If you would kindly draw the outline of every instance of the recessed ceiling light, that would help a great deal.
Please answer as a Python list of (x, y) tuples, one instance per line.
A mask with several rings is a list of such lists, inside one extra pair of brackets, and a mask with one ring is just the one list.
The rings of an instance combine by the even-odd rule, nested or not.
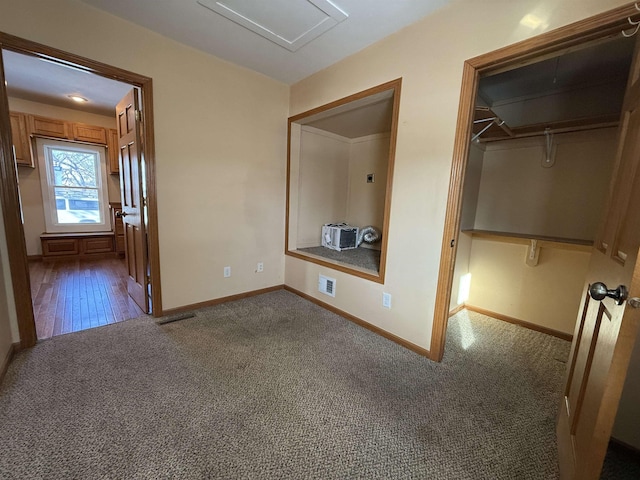
[(76, 102), (80, 103), (84, 103), (89, 101), (85, 98), (78, 95), (68, 95), (68, 97)]
[(527, 14), (521, 19), (519, 23), (524, 26), (528, 27), (532, 29), (535, 29), (539, 27), (544, 23), (543, 19), (534, 14)]

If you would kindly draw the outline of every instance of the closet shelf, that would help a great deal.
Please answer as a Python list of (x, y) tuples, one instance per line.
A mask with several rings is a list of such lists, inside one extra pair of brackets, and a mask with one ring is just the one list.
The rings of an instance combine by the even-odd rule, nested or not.
[(462, 232), (468, 234), (481, 237), (499, 237), (508, 240), (517, 240), (517, 243), (528, 243), (528, 241), (533, 240), (541, 241), (546, 243), (555, 244), (573, 245), (585, 247), (592, 247), (594, 243), (594, 240), (580, 239), (576, 239), (559, 237), (547, 236), (535, 234), (528, 234), (509, 232), (494, 231), (471, 229), (463, 229)]

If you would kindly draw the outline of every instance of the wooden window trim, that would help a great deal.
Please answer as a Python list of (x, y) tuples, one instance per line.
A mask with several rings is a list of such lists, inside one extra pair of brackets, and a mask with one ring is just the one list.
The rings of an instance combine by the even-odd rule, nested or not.
[[(388, 230), (390, 218), (393, 177), (395, 159), (402, 78), (393, 80), (293, 116), (288, 119), (287, 150), (286, 212), (285, 243), (285, 255), (323, 266), (384, 285), (386, 268), (388, 240)], [(355, 101), (393, 89), (393, 103), (388, 162), (386, 190), (384, 202), (380, 265), (378, 275), (353, 267), (297, 252), (289, 249), (290, 211), (291, 194), (290, 190), (291, 180), (291, 160), (292, 124), (312, 116)]]

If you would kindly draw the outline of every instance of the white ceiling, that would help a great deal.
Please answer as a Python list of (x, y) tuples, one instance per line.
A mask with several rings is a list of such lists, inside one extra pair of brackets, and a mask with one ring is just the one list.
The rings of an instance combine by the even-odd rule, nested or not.
[[(288, 84), (294, 83), (348, 56), (420, 19), (446, 4), (448, 0), (166, 0), (80, 0), (86, 3), (186, 44)], [(105, 115), (113, 115), (114, 107), (130, 87), (124, 84), (25, 55), (3, 50), (3, 56), (9, 96)], [(76, 94), (89, 99), (88, 103), (78, 104), (67, 98), (71, 94)], [(385, 114), (381, 113), (371, 117), (382, 118)]]
[[(80, 0), (86, 3), (193, 47), (288, 84), (292, 84), (362, 49), (428, 15), (451, 0), (267, 0), (200, 0), (202, 4), (195, 0)], [(281, 43), (294, 43), (298, 37), (311, 30), (317, 31), (325, 29), (318, 37), (292, 51), (262, 36), (212, 10), (211, 8), (236, 12), (235, 18), (243, 17), (263, 32), (267, 30), (281, 39)], [(329, 19), (332, 8), (342, 12), (347, 16), (341, 21)]]
[(535, 124), (547, 124), (556, 122), (577, 121), (589, 118), (595, 119), (607, 117), (618, 118), (621, 110), (635, 41), (621, 35), (586, 45), (579, 49), (573, 49), (561, 55), (480, 79), (478, 92), (479, 104), (487, 106), (511, 128)]
[[(293, 83), (395, 32), (429, 14), (452, 0), (112, 0), (79, 0), (189, 45), (289, 84)], [(593, 104), (597, 97), (606, 110), (621, 100), (632, 42), (617, 39), (564, 56), (560, 62), (554, 59), (482, 79), (479, 95), (514, 127), (518, 124), (517, 119), (508, 119), (508, 109), (536, 97), (550, 98), (576, 89), (590, 94), (572, 105)], [(8, 91), (10, 96), (112, 116), (114, 107), (130, 87), (124, 84), (49, 62), (3, 50)], [(388, 129), (390, 102), (382, 103), (330, 119), (317, 119), (314, 126), (352, 137)], [(75, 104), (67, 96), (71, 94), (78, 94), (90, 100), (85, 104)], [(372, 126), (354, 127), (364, 116)], [(563, 110), (555, 113), (564, 116), (575, 117), (577, 113)], [(597, 86), (605, 94), (594, 93)], [(342, 126), (331, 127), (331, 122)]]
[(391, 132), (394, 94), (394, 90), (388, 90), (359, 99), (303, 118), (296, 123), (310, 126), (352, 139), (375, 134)]
[[(111, 116), (115, 115), (115, 107), (119, 101), (132, 87), (127, 84), (108, 79), (97, 75), (74, 69), (64, 65), (9, 51), (3, 49), (2, 54), (5, 71), (5, 78), (7, 82), (7, 91), (9, 96), (46, 104), (80, 110), (92, 113)], [(78, 95), (87, 99), (87, 103), (79, 104), (70, 99), (68, 95)]]

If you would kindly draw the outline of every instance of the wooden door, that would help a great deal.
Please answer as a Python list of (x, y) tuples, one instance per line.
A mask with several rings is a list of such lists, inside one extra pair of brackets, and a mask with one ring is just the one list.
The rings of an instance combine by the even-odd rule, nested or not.
[(121, 216), (124, 228), (125, 251), (128, 274), (127, 288), (129, 294), (145, 313), (149, 313), (149, 289), (147, 251), (147, 240), (145, 224), (144, 192), (143, 183), (142, 153), (140, 137), (140, 111), (138, 105), (137, 92), (133, 88), (118, 104), (116, 108), (120, 170), (121, 199), (122, 207)]
[[(609, 199), (599, 237), (596, 241), (591, 261), (581, 310), (576, 327), (568, 364), (566, 382), (557, 423), (557, 437), (561, 478), (586, 480), (599, 479), (640, 321), (640, 308), (634, 297), (640, 297), (640, 262), (638, 258), (640, 243), (640, 117), (640, 83), (638, 79), (638, 42), (636, 48), (622, 113), (616, 163), (614, 168)], [(620, 284), (628, 287), (630, 301), (617, 301), (611, 297)], [(602, 282), (610, 289), (609, 295), (600, 301), (595, 282)]]

